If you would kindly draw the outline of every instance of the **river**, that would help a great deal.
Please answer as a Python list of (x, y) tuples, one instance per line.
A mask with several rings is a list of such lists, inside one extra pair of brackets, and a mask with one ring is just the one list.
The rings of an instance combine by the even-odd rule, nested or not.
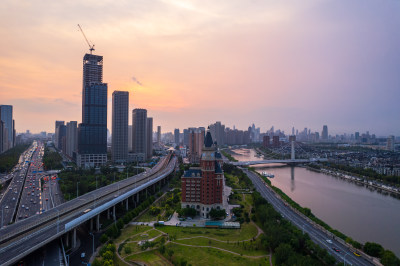
[[(400, 258), (400, 200), (365, 187), (340, 178), (308, 170), (302, 167), (293, 167), (277, 164), (273, 165), (257, 165), (255, 170), (261, 173), (263, 171), (274, 174), (275, 177), (270, 179), (273, 185), (279, 188), (291, 198), (302, 206), (310, 208), (313, 214), (334, 228), (362, 243), (368, 242), (375, 242), (380, 244), (385, 248), (391, 250)], [(256, 156), (255, 150), (242, 148), (233, 150), (232, 156), (236, 159), (242, 161), (248, 161), (263, 160)]]

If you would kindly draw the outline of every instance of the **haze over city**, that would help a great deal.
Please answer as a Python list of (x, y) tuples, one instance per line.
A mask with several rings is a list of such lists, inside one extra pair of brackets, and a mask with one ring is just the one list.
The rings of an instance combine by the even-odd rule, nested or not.
[(147, 108), (156, 125), (161, 125), (163, 131), (172, 131), (174, 127), (203, 126), (221, 119), (226, 125), (245, 129), (253, 122), (264, 131), (273, 125), (289, 132), (293, 126), (300, 129), (307, 127), (321, 132), (323, 124), (328, 124), (331, 134), (369, 130), (379, 135), (400, 135), (400, 128), (398, 123), (400, 88), (400, 36), (398, 32), (400, 25), (400, 1), (353, 1), (344, 3), (339, 1), (217, 1), (86, 1), (80, 4), (67, 1), (6, 1), (0, 3), (1, 42), (0, 47), (0, 102), (13, 105), (17, 133), (29, 129), (33, 132), (54, 131), (54, 120), (81, 120), (82, 57), (89, 49), (76, 25), (81, 24), (89, 40), (95, 44), (96, 54), (104, 55), (104, 79), (109, 85), (109, 128), (111, 128), (111, 93), (115, 90), (128, 90), (131, 94), (129, 108)]

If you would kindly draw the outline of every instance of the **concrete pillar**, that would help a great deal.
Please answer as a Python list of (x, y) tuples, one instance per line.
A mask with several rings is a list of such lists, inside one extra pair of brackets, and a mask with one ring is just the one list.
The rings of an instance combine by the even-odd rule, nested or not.
[(113, 220), (116, 220), (116, 209), (114, 204), (113, 209)]
[(74, 228), (72, 234), (72, 248), (75, 248), (76, 246), (76, 228)]
[(128, 212), (128, 199), (126, 199), (126, 209)]
[(90, 231), (93, 231), (93, 219), (94, 218), (90, 219)]
[(136, 194), (137, 197), (136, 202), (139, 203), (139, 193)]
[(295, 149), (294, 144), (295, 146), (295, 143), (292, 139), (291, 144), (291, 160), (295, 160)]
[(100, 215), (99, 213), (96, 217), (96, 231), (99, 231), (100, 229)]
[(110, 219), (110, 209), (107, 209), (107, 219)]
[(66, 242), (66, 246), (69, 247), (70, 246), (69, 239), (70, 232), (67, 232), (66, 235), (65, 239), (66, 237), (66, 241), (64, 242)]

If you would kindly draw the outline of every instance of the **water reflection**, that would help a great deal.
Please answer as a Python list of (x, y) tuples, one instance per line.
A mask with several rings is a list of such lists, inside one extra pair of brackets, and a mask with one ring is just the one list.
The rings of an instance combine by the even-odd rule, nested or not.
[(294, 171), (295, 167), (293, 165), (289, 167), (291, 167), (291, 191), (293, 192), (295, 189), (295, 180), (294, 175), (295, 177)]

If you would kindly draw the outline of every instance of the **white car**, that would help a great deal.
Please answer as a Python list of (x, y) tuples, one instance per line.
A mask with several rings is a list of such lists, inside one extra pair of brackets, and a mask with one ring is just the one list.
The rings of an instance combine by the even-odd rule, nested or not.
[(327, 243), (332, 244), (332, 241), (329, 239), (327, 239), (326, 242), (329, 242)]

